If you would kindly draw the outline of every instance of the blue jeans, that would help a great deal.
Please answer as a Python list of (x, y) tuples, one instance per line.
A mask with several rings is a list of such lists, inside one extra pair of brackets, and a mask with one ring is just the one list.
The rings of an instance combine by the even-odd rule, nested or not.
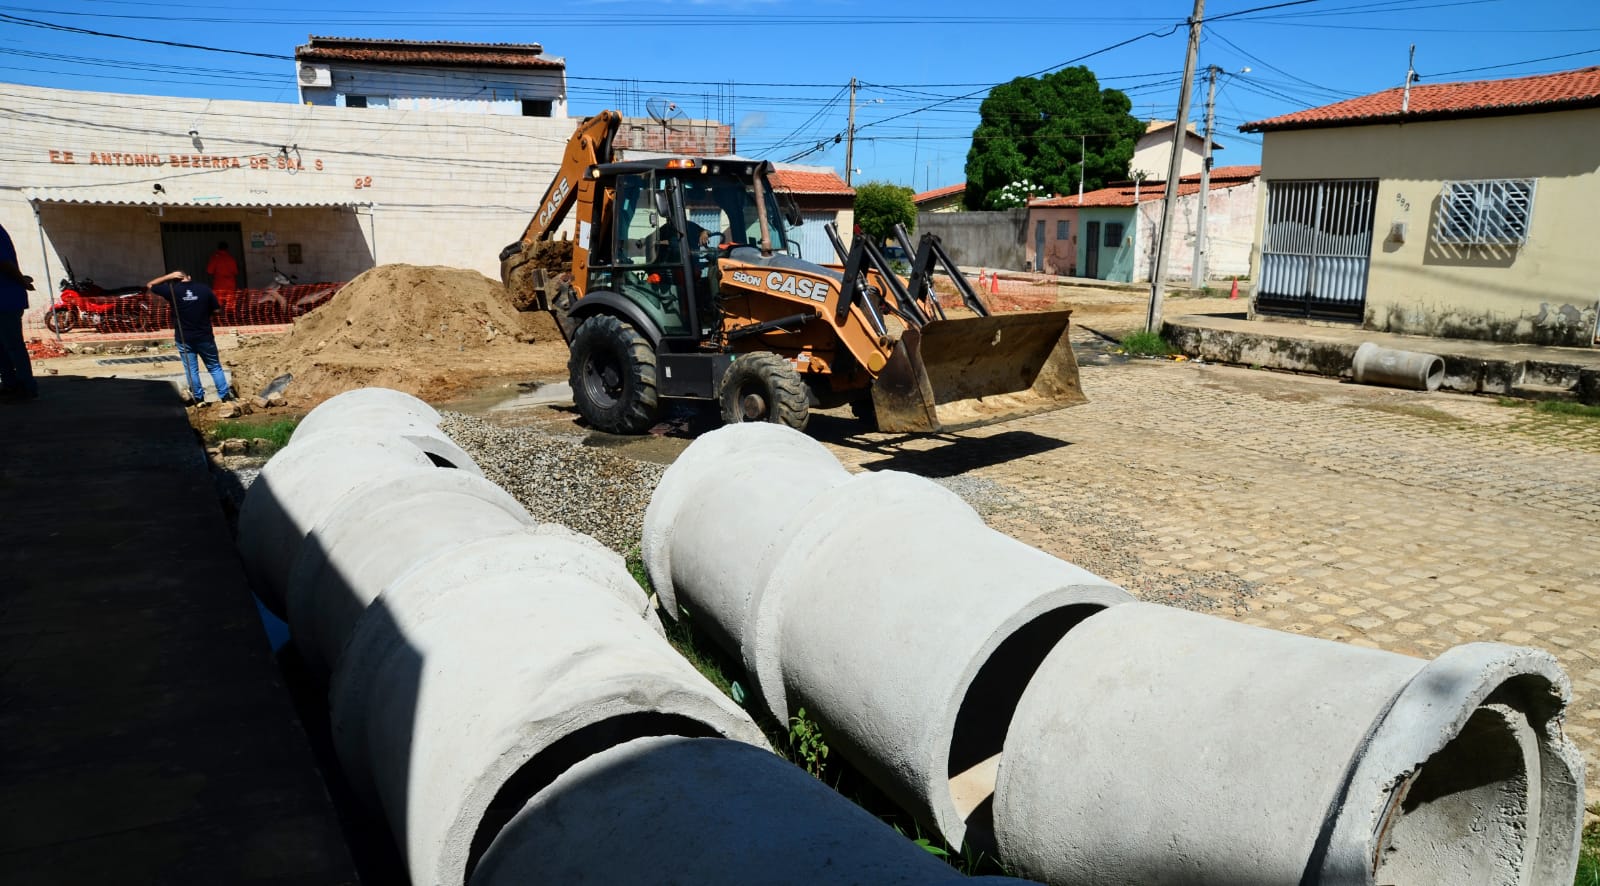
[(185, 342), (180, 340), (176, 344), (184, 369), (191, 396), (196, 403), (204, 401), (204, 390), (199, 370), (199, 362), (203, 361), (212, 378), (219, 399), (226, 399), (231, 391), (219, 358), (215, 340)]
[(30, 360), (23, 337), (21, 323), (22, 309), (0, 311), (0, 383), (6, 390), (31, 396), (37, 395), (37, 385), (32, 372)]

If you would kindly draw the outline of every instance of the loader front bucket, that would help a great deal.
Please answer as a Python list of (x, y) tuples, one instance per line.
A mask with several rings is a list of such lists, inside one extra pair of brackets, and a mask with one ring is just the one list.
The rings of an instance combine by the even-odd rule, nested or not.
[(1002, 422), (1085, 403), (1076, 362), (1069, 340), (1069, 310), (930, 321), (920, 329), (908, 328), (873, 386), (873, 399), (880, 431), (895, 433), (952, 431)]

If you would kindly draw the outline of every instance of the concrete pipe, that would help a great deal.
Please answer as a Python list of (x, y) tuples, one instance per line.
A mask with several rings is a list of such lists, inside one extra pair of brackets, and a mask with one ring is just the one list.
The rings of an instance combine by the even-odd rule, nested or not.
[(1570, 883), (1575, 866), (1583, 799), (1581, 758), (1559, 730), (1569, 686), (1547, 653), (1495, 644), (1458, 646), (1433, 662), (1253, 627), (1167, 607), (1137, 603), (1108, 609), (1084, 621), (1046, 659), (1015, 709), (996, 786), (994, 820), (1000, 856), (1020, 875), (1055, 884), (1149, 884), (1328, 883), (1349, 884)]
[(439, 413), (423, 400), (401, 391), (379, 387), (365, 387), (344, 392), (326, 400), (311, 411), (296, 427), (295, 434), (311, 435), (334, 426), (349, 426), (350, 422), (345, 417), (352, 412), (376, 407), (388, 413), (408, 416), (416, 422), (437, 427), (441, 419)]
[(362, 613), (386, 586), (416, 563), (484, 536), (503, 536), (534, 524), (531, 514), (495, 483), (468, 472), (430, 468), (404, 469), (376, 479), (344, 496), (314, 527), (301, 547), (287, 581), (286, 604), (292, 636), (305, 661), (318, 672), (331, 670)]
[(1371, 341), (1358, 346), (1351, 365), (1355, 383), (1389, 386), (1416, 390), (1435, 391), (1440, 387), (1445, 375), (1444, 360), (1439, 356), (1415, 352), (1382, 348)]
[(764, 422), (729, 425), (698, 438), (665, 472), (652, 495), (643, 523), (642, 555), (663, 608), (675, 619), (680, 617), (679, 588), (690, 589), (694, 622), (727, 649), (736, 652), (744, 645), (750, 598), (764, 579), (757, 574), (767, 554), (788, 540), (787, 526), (810, 497), (846, 481), (850, 475), (826, 449), (810, 437), (783, 426)]
[[(472, 886), (535, 886), (539, 884), (594, 882), (618, 886), (693, 883), (703, 886), (806, 886), (835, 883), (917, 886), (970, 881), (823, 784), (775, 755), (734, 741), (650, 736), (612, 747), (574, 765), (533, 796), (494, 841), (471, 877)], [(1021, 883), (995, 876), (990, 883)]]
[(959, 846), (973, 819), (982, 845), (994, 769), (1010, 711), (1035, 665), (1078, 619), (1131, 597), (1103, 579), (990, 530), (960, 498), (926, 479), (890, 472), (845, 477), (821, 444), (798, 432), (769, 423), (727, 427), (692, 444), (660, 484), (647, 516), (646, 561), (663, 599), (687, 604), (741, 654), (774, 717), (785, 723), (803, 706), (823, 726), (829, 742), (904, 807), (937, 826), (948, 841)]
[(414, 444), (380, 431), (345, 429), (324, 433), (293, 443), (273, 456), (251, 485), (238, 515), (237, 545), (254, 590), (271, 611), (281, 616), (286, 614), (285, 595), (289, 574), (306, 536), (348, 493), (378, 478), (416, 468), (431, 468), (434, 462)]
[[(334, 676), (330, 697), (336, 749), (357, 790), (370, 789), (407, 861), (411, 882), (458, 886), (495, 836), (532, 795), (578, 761), (626, 740), (654, 735), (732, 738), (765, 748), (763, 734), (743, 711), (716, 690), (632, 609), (579, 573), (531, 570), (408, 595), (411, 604), (388, 606), (381, 595), (364, 614)], [(397, 589), (418, 577), (408, 575), (392, 586)]]
[(312, 410), (296, 427), (290, 443), (304, 441), (320, 434), (341, 429), (356, 428), (386, 432), (406, 439), (423, 450), (437, 466), (462, 469), (479, 475), (483, 472), (471, 457), (438, 428), (441, 417), (431, 406), (417, 398), (399, 391), (374, 387), (349, 391), (329, 399)]

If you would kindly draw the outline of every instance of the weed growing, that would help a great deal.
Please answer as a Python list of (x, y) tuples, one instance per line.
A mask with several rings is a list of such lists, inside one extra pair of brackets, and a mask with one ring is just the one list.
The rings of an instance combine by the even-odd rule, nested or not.
[[(1600, 886), (1600, 822), (1593, 822), (1584, 827), (1576, 874), (1574, 882), (1575, 886)], [(1600, 814), (1600, 806), (1592, 806), (1588, 808), (1591, 814)]]
[(269, 454), (277, 451), (287, 445), (299, 419), (278, 419), (267, 422), (221, 421), (209, 428), (207, 434), (209, 441), (213, 444), (229, 439), (238, 439), (263, 441), (252, 446), (253, 451), (262, 454)]
[(1136, 356), (1168, 356), (1176, 352), (1158, 333), (1146, 331), (1129, 333), (1118, 342), (1125, 353)]

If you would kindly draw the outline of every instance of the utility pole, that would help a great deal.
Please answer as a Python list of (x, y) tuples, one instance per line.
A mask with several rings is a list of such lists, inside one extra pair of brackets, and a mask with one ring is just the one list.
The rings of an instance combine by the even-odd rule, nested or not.
[(1195, 290), (1203, 287), (1205, 282), (1206, 220), (1210, 174), (1212, 166), (1212, 140), (1214, 120), (1214, 105), (1217, 78), (1222, 69), (1216, 65), (1210, 65), (1207, 70), (1209, 77), (1209, 83), (1206, 109), (1204, 142), (1199, 201), (1196, 219), (1196, 236), (1192, 266), (1191, 285)]
[(850, 96), (849, 113), (847, 126), (846, 159), (845, 181), (848, 187), (852, 185), (853, 165), (853, 145), (856, 91), (857, 87), (857, 78), (852, 78), (850, 82)]
[(1086, 136), (1081, 134), (1080, 137), (1080, 180), (1078, 192), (1078, 201), (1081, 205), (1084, 192), (1084, 181), (1086, 173)]
[(1161, 324), (1161, 306), (1167, 262), (1168, 240), (1175, 208), (1181, 171), (1182, 147), (1187, 135), (1187, 125), (1201, 30), (1205, 0), (1195, 0), (1191, 18), (1187, 51), (1179, 102), (1163, 202), (1162, 220), (1157, 236), (1156, 246), (1157, 252), (1155, 266), (1152, 271), (1151, 293), (1147, 316), (1147, 331), (1158, 332)]

